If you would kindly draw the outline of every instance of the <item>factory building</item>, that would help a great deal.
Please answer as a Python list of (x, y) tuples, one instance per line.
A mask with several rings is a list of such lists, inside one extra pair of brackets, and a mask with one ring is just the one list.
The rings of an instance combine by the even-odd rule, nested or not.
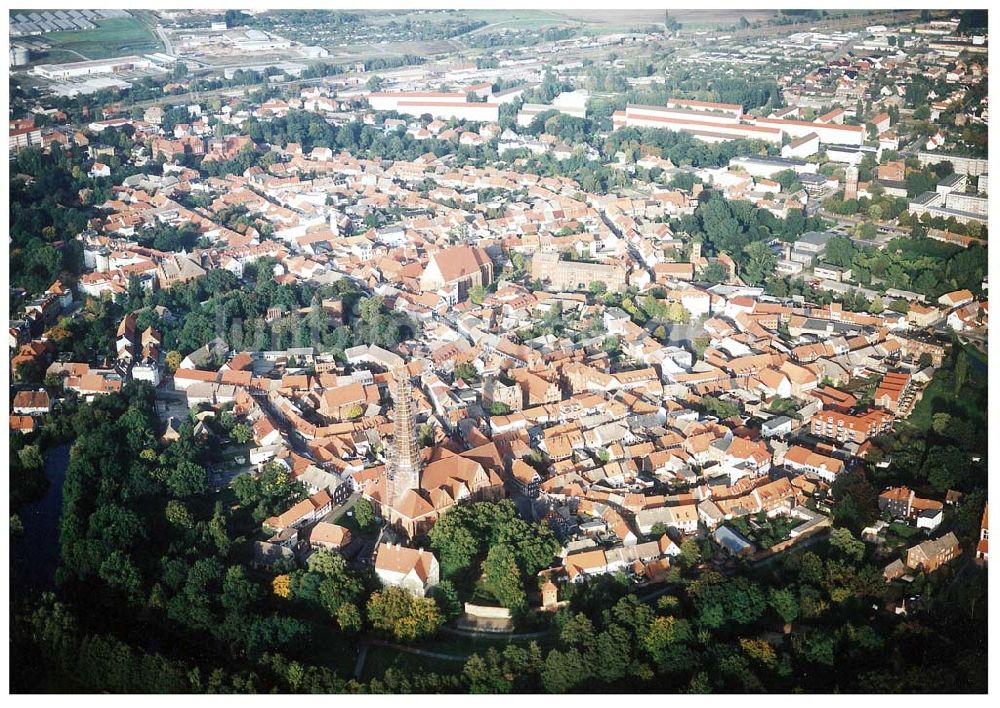
[(77, 78), (101, 74), (114, 74), (137, 70), (148, 69), (156, 65), (149, 59), (133, 55), (100, 60), (95, 60), (58, 64), (42, 64), (35, 67), (33, 73), (44, 78), (52, 80), (61, 80)]
[(833, 123), (818, 123), (806, 121), (783, 119), (757, 118), (752, 120), (756, 126), (768, 126), (777, 128), (793, 138), (801, 138), (813, 133), (817, 134), (821, 143), (826, 144), (838, 144), (859, 146), (863, 144), (865, 131), (863, 126), (840, 125)]
[(625, 110), (613, 113), (613, 127), (651, 127), (686, 132), (702, 140), (713, 142), (736, 139), (757, 139), (781, 145), (786, 135), (794, 140), (809, 139), (801, 144), (804, 150), (813, 147), (814, 136), (820, 142), (856, 146), (863, 145), (865, 129), (861, 126), (840, 125), (834, 122), (813, 122), (780, 118), (757, 118), (743, 113), (740, 105), (680, 99), (669, 99), (665, 107), (628, 104)]
[(629, 104), (624, 111), (616, 111), (613, 115), (613, 128), (636, 127), (658, 128), (687, 133), (705, 142), (716, 142), (737, 139), (755, 139), (778, 144), (782, 143), (782, 132), (778, 129), (766, 126), (758, 126), (741, 122), (730, 110), (714, 109), (713, 105), (725, 108), (730, 104), (713, 104), (706, 102), (698, 102), (704, 105), (681, 108), (660, 107)]
[(368, 102), (372, 109), (382, 111), (398, 111), (400, 103), (415, 104), (462, 103), (466, 102), (466, 94), (457, 92), (373, 92), (368, 95)]
[(368, 101), (373, 109), (383, 111), (395, 111), (402, 114), (416, 116), (428, 114), (437, 119), (445, 120), (456, 119), (477, 122), (497, 122), (499, 118), (499, 103), (468, 102), (464, 93), (450, 92), (374, 92), (368, 95)]

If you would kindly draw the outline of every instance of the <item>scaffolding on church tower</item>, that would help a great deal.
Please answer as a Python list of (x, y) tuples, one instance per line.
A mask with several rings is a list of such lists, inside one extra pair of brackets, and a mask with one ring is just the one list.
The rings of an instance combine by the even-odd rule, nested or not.
[(398, 367), (392, 371), (394, 383), (393, 397), (394, 401), (394, 420), (393, 439), (387, 462), (387, 479), (386, 500), (391, 508), (396, 508), (406, 491), (419, 489), (420, 458), (414, 420), (414, 408), (409, 373), (405, 367)]

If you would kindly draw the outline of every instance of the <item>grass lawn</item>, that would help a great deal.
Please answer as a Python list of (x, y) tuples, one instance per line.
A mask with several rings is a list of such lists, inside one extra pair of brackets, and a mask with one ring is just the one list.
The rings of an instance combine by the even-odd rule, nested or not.
[(917, 543), (922, 534), (920, 530), (901, 521), (893, 521), (886, 530), (884, 536), (885, 542), (884, 551), (888, 553), (892, 553), (904, 550)]
[(485, 587), (481, 578), (475, 584), (470, 601), (475, 604), (487, 606), (498, 606), (500, 604), (489, 590)]
[(896, 521), (892, 523), (888, 528), (885, 537), (885, 551), (889, 553), (893, 553), (904, 550), (915, 544), (917, 539), (913, 538), (920, 533), (919, 530), (904, 523)]
[(894, 522), (889, 526), (889, 530), (894, 534), (904, 539), (909, 539), (918, 534), (919, 530), (904, 523), (900, 522)]
[(447, 660), (413, 654), (388, 647), (374, 645), (369, 647), (364, 666), (362, 680), (367, 681), (373, 678), (382, 677), (387, 669), (394, 668), (411, 674), (418, 673), (458, 674), (462, 669), (466, 660)]
[(163, 47), (161, 43), (145, 24), (134, 17), (97, 20), (98, 29), (55, 32), (44, 34), (39, 38), (52, 46), (52, 51), (44, 57), (44, 62), (61, 61), (79, 61), (79, 58), (71, 53), (75, 52), (89, 59), (101, 59), (124, 55), (148, 53), (162, 51)]
[(947, 409), (955, 405), (965, 409), (968, 418), (978, 417), (974, 410), (970, 411), (968, 406), (963, 406), (961, 401), (956, 399), (953, 389), (949, 387), (939, 378), (935, 377), (924, 391), (921, 399), (914, 407), (906, 422), (920, 430), (926, 430), (930, 428), (935, 410)]
[(536, 639), (527, 639), (512, 637), (500, 633), (483, 637), (475, 636), (455, 635), (442, 632), (435, 638), (416, 646), (421, 649), (448, 654), (461, 655), (482, 654), (491, 648), (500, 651), (509, 645), (527, 646), (531, 641), (536, 641), (543, 649), (556, 641), (556, 633)]

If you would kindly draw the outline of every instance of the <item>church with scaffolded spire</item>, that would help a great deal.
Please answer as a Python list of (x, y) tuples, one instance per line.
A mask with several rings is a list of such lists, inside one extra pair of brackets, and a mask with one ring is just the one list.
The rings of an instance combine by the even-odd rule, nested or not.
[(451, 442), (420, 451), (416, 421), (417, 408), (408, 368), (400, 367), (392, 369), (390, 389), (393, 402), (393, 439), (387, 447), (386, 464), (378, 474), (362, 476), (357, 482), (363, 494), (390, 525), (410, 539), (427, 534), (441, 515), (465, 500), (497, 500), (505, 495), (502, 475), (504, 459), (495, 445), (490, 443), (462, 452)]
[(421, 466), (414, 415), (414, 407), (410, 379), (404, 368), (394, 372), (394, 388), (393, 392), (394, 408), (393, 443), (389, 451), (386, 469), (386, 501), (393, 508), (399, 508), (408, 490), (418, 491), (420, 487), (420, 470)]

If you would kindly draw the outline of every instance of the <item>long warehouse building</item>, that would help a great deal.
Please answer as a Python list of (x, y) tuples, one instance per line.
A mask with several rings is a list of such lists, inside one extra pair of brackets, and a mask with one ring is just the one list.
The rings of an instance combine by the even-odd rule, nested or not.
[(156, 65), (149, 59), (137, 56), (124, 56), (115, 58), (56, 64), (40, 64), (33, 69), (33, 73), (44, 78), (52, 80), (63, 80), (99, 74), (112, 74), (141, 69), (147, 69)]
[(457, 92), (396, 91), (398, 92), (373, 92), (368, 95), (368, 102), (372, 109), (382, 111), (397, 111), (401, 102), (418, 102), (427, 104), (434, 103), (447, 103), (466, 102), (466, 94)]
[(431, 92), (376, 92), (368, 95), (368, 103), (374, 110), (387, 111), (395, 111), (401, 114), (416, 116), (428, 114), (436, 119), (447, 120), (454, 118), (477, 122), (499, 122), (499, 103), (467, 102), (465, 93)]
[(863, 145), (865, 130), (864, 126), (857, 126), (828, 123), (820, 123), (805, 121), (773, 118), (751, 118), (755, 125), (776, 127), (794, 139), (804, 137), (812, 133), (817, 134), (822, 144), (852, 145), (857, 146)]
[(737, 139), (756, 139), (781, 145), (785, 134), (793, 139), (815, 134), (822, 143), (861, 146), (864, 140), (864, 127), (772, 118), (756, 118), (743, 113), (740, 105), (678, 99), (669, 99), (665, 107), (628, 104), (625, 110), (613, 113), (613, 129), (625, 127), (644, 127), (659, 128), (690, 133), (695, 137), (708, 142)]
[[(740, 122), (732, 113), (714, 112), (707, 110), (686, 110), (678, 108), (667, 108), (629, 104), (624, 111), (616, 111), (612, 116), (614, 129), (629, 127), (663, 128), (669, 130), (688, 133), (706, 142), (717, 142), (736, 139), (756, 139), (777, 144), (782, 144), (782, 131), (772, 127), (760, 127)], [(722, 106), (727, 104), (716, 104)]]

